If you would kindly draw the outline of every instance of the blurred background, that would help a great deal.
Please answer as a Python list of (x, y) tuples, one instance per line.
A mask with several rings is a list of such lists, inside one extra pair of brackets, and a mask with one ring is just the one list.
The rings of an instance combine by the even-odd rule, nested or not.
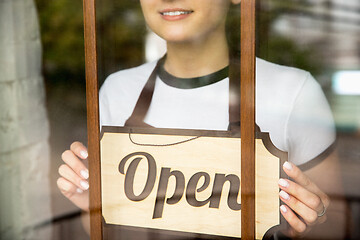
[[(347, 239), (360, 239), (360, 91), (360, 0), (259, 0), (257, 22), (257, 56), (272, 62), (304, 69), (312, 73), (323, 88), (332, 109), (336, 123), (342, 175), (349, 209), (345, 234)], [(39, 0), (30, 1), (20, 0), (0, 0), (0, 12), (12, 4), (11, 11), (16, 11), (25, 1), (36, 7), (32, 18), (39, 27), (42, 46), (41, 73), (44, 85), (39, 86), (47, 97), (43, 99), (46, 109), (50, 135), (42, 130), (42, 141), (49, 141), (49, 149), (48, 168), (44, 168), (49, 180), (44, 187), (49, 186), (49, 196), (43, 204), (48, 204), (50, 211), (40, 222), (27, 225), (39, 232), (43, 231), (52, 236), (47, 238), (27, 238), (32, 239), (89, 239), (81, 226), (79, 210), (60, 194), (56, 186), (57, 170), (61, 162), (61, 153), (68, 148), (73, 141), (87, 142), (86, 129), (86, 111), (82, 1), (59, 0), (55, 1)], [(156, 45), (160, 52), (164, 49), (147, 30), (137, 1), (124, 1), (103, 0), (97, 1), (99, 72), (100, 83), (112, 72), (138, 65), (159, 55), (145, 50), (147, 44), (151, 43)], [(3, 14), (0, 18), (0, 27), (8, 29), (7, 20)], [(27, 14), (24, 10), (19, 18), (25, 22), (23, 31), (28, 27), (29, 21), (21, 17)], [(17, 195), (6, 195), (1, 188), (1, 199), (10, 199)], [(15, 149), (7, 149), (0, 153), (5, 155)], [(2, 111), (1, 119), (4, 123), (6, 120)], [(6, 81), (0, 81), (0, 85), (5, 87)]]

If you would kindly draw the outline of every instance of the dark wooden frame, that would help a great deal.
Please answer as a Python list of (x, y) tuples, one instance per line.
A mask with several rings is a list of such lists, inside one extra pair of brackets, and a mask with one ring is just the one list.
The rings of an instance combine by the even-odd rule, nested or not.
[(241, 82), (241, 137), (241, 200), (242, 207), (241, 216), (241, 239), (246, 240), (255, 239), (255, 60), (256, 62), (255, 53), (255, 28), (256, 4), (256, 0), (242, 0), (241, 3)]
[[(241, 3), (241, 134), (242, 132), (241, 153), (241, 170), (242, 181), (241, 186), (242, 210), (241, 223), (242, 239), (246, 240), (251, 239), (255, 239), (255, 20), (256, 0), (242, 0)], [(89, 161), (90, 179), (90, 229), (91, 239), (102, 240), (102, 228), (101, 195), (100, 157), (99, 106), (97, 64), (96, 29), (96, 21), (95, 0), (83, 0), (84, 18), (85, 54), (86, 68), (86, 81), (88, 140)]]
[(100, 138), (99, 115), (99, 90), (97, 70), (97, 57), (96, 34), (96, 19), (95, 4), (96, 0), (83, 0), (84, 22), (85, 55), (86, 85), (87, 119), (87, 127), (88, 133), (89, 171), (90, 175), (89, 180), (90, 187), (89, 191), (90, 201), (90, 234), (92, 239), (102, 240), (102, 222), (101, 199), (100, 153)]

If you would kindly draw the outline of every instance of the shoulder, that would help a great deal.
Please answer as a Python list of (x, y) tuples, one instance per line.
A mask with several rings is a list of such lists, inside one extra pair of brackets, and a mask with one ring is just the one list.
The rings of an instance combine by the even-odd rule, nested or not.
[(152, 62), (150, 63), (146, 63), (142, 65), (132, 68), (123, 70), (113, 73), (107, 77), (102, 86), (100, 90), (100, 102), (106, 100), (108, 105), (114, 103), (114, 101), (119, 102), (129, 101), (130, 103), (133, 99), (137, 99), (137, 98), (147, 81), (157, 62)]
[(306, 71), (297, 68), (286, 66), (281, 65), (269, 62), (262, 59), (257, 58), (256, 63), (256, 73), (258, 82), (261, 84), (269, 85), (278, 87), (282, 89), (285, 87), (291, 86), (291, 90), (292, 89), (300, 88), (308, 79), (313, 80), (310, 73)]
[(119, 71), (112, 74), (107, 77), (100, 90), (99, 96), (100, 108), (100, 119), (102, 125), (115, 125), (122, 126), (127, 118), (131, 115), (132, 111), (141, 92), (148, 79), (156, 65), (155, 61), (150, 63), (146, 63), (137, 67), (132, 68)]
[(331, 112), (325, 96), (318, 82), (313, 78), (309, 72), (296, 68), (283, 66), (265, 61), (257, 58), (257, 79), (256, 83), (257, 87), (257, 120), (262, 131), (268, 131), (275, 145), (282, 150), (290, 152), (289, 160), (297, 164), (302, 164), (309, 161), (324, 152), (333, 142), (335, 137), (334, 132), (334, 125)]
[[(305, 83), (310, 80), (311, 81), (316, 82), (309, 73), (303, 70), (291, 67), (279, 65), (257, 58), (256, 63), (256, 98), (260, 123), (265, 126), (271, 126), (277, 122), (281, 122), (281, 125), (285, 127), (290, 114), (298, 97), (303, 90)], [(275, 121), (271, 122), (268, 121), (269, 116)], [(269, 127), (265, 127), (266, 130)]]
[(104, 88), (108, 90), (108, 89), (112, 89), (120, 87), (128, 88), (132, 88), (137, 86), (142, 87), (146, 82), (149, 76), (154, 68), (156, 64), (156, 62), (149, 62), (151, 63), (146, 63), (139, 66), (123, 70), (118, 71), (108, 76), (102, 86), (102, 90)]
[[(294, 110), (294, 107), (300, 103), (305, 103), (304, 100), (312, 101), (320, 97), (323, 98), (323, 93), (321, 88), (317, 81), (312, 76), (309, 72), (297, 68), (279, 65), (277, 64), (271, 63), (261, 59), (257, 59), (256, 67), (256, 95), (258, 104), (260, 109), (266, 108), (264, 110), (269, 109), (276, 110), (277, 114), (272, 114), (273, 115), (283, 119), (281, 119), (285, 125)], [(268, 114), (272, 113), (264, 111)]]

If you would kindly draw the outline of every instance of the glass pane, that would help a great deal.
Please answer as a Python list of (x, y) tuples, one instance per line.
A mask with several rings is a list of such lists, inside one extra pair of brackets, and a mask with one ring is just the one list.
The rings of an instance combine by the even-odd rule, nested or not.
[[(228, 127), (229, 91), (228, 70), (229, 54), (227, 49), (226, 32), (235, 32), (233, 44), (239, 52), (239, 23), (225, 31), (225, 20), (229, 6), (225, 1), (214, 1), (210, 8), (207, 2), (192, 3), (165, 3), (161, 1), (141, 1), (142, 9), (139, 2), (125, 1), (99, 1), (98, 9), (99, 81), (106, 80), (100, 92), (100, 113), (103, 136), (101, 142), (102, 152), (103, 216), (105, 221), (104, 238), (111, 239), (122, 237), (141, 239), (206, 239), (212, 236), (227, 236), (240, 233), (240, 204), (238, 203), (240, 194), (240, 179), (234, 175), (230, 180), (220, 180), (222, 171), (215, 161), (205, 158), (207, 139), (214, 135), (226, 137), (224, 145), (235, 144), (237, 148), (235, 156), (239, 154), (239, 138), (230, 138), (226, 131)], [(207, 210), (213, 214), (218, 212), (219, 205), (231, 212), (233, 216), (226, 228), (207, 227), (215, 224), (208, 216)], [(232, 194), (226, 203), (228, 187), (223, 190), (224, 198), (220, 201), (219, 194), (211, 195), (215, 186), (222, 187), (221, 181), (228, 181), (235, 190), (231, 190)], [(231, 7), (233, 22), (239, 21), (239, 5)], [(239, 160), (230, 162), (236, 173), (240, 171)], [(222, 151), (214, 153), (211, 159), (219, 159), (222, 155)], [(204, 14), (210, 14), (215, 19), (209, 23)], [(109, 155), (120, 158), (114, 162)], [(158, 61), (166, 52), (167, 56), (162, 61)], [(204, 52), (210, 47), (213, 53)], [(115, 143), (110, 137), (116, 137)], [(190, 149), (199, 149), (196, 153)]]
[[(330, 0), (326, 1), (291, 1), (261, 0), (258, 7), (257, 28), (257, 57), (273, 63), (305, 70), (312, 75), (292, 69), (287, 69), (287, 77), (277, 89), (277, 94), (285, 95), (295, 91), (294, 108), (291, 115), (299, 111), (297, 120), (290, 115), (288, 120), (299, 121), (294, 125), (299, 128), (291, 130), (291, 122), (287, 123), (287, 142), (290, 146), (290, 161), (292, 152), (298, 148), (289, 138), (289, 134), (303, 139), (306, 143), (302, 153), (293, 159), (296, 163), (303, 156), (304, 161), (310, 161), (304, 172), (324, 191), (329, 195), (332, 201), (327, 211), (327, 220), (324, 224), (314, 226), (309, 236), (317, 238), (340, 238), (355, 239), (359, 237), (359, 229), (353, 226), (359, 226), (359, 201), (360, 191), (356, 184), (360, 179), (357, 173), (360, 168), (358, 144), (360, 140), (359, 133), (360, 105), (359, 82), (359, 65), (360, 61), (359, 52), (360, 35), (359, 18), (359, 2)], [(325, 123), (334, 120), (334, 128), (336, 132), (336, 149), (338, 156), (339, 165), (333, 169), (329, 156), (321, 162), (311, 164), (312, 158), (325, 153), (333, 141), (333, 133), (324, 130)], [(320, 103), (322, 92), (315, 89), (320, 86), (326, 97), (328, 103)], [(289, 102), (274, 106), (272, 111), (278, 111)], [(325, 117), (327, 109), (329, 103), (332, 116)], [(305, 73), (307, 80), (297, 78)], [(318, 149), (314, 153), (304, 156), (314, 149)], [(314, 87), (309, 87), (309, 82), (313, 82)], [(340, 183), (345, 194), (345, 199), (341, 190)], [(345, 205), (349, 207), (349, 211), (345, 211)], [(336, 173), (340, 173), (340, 177), (336, 178)]]
[[(105, 81), (100, 91), (100, 117), (102, 128), (101, 152), (102, 196), (105, 237), (110, 239), (120, 237), (179, 239), (241, 237), (240, 170), (240, 6), (224, 1), (213, 0), (183, 3), (178, 2), (146, 1), (132, 2), (101, 1), (98, 6), (99, 79)], [(256, 236), (261, 239), (268, 230), (280, 223), (278, 188), (278, 178), (283, 174), (278, 165), (287, 160), (287, 154), (277, 148), (266, 133), (258, 133), (256, 142), (257, 160), (257, 172), (259, 176), (256, 191)], [(157, 61), (166, 53), (165, 57)]]

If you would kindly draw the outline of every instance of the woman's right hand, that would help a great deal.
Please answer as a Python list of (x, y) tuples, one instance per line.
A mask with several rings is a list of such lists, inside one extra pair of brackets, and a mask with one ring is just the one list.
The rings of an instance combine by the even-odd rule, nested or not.
[(58, 187), (63, 195), (84, 211), (89, 212), (89, 194), (88, 192), (89, 184), (87, 180), (89, 176), (89, 173), (84, 161), (86, 161), (88, 156), (87, 149), (81, 142), (75, 142), (70, 145), (70, 150), (67, 150), (62, 153), (62, 160), (65, 162), (58, 169), (60, 176), (57, 181)]

